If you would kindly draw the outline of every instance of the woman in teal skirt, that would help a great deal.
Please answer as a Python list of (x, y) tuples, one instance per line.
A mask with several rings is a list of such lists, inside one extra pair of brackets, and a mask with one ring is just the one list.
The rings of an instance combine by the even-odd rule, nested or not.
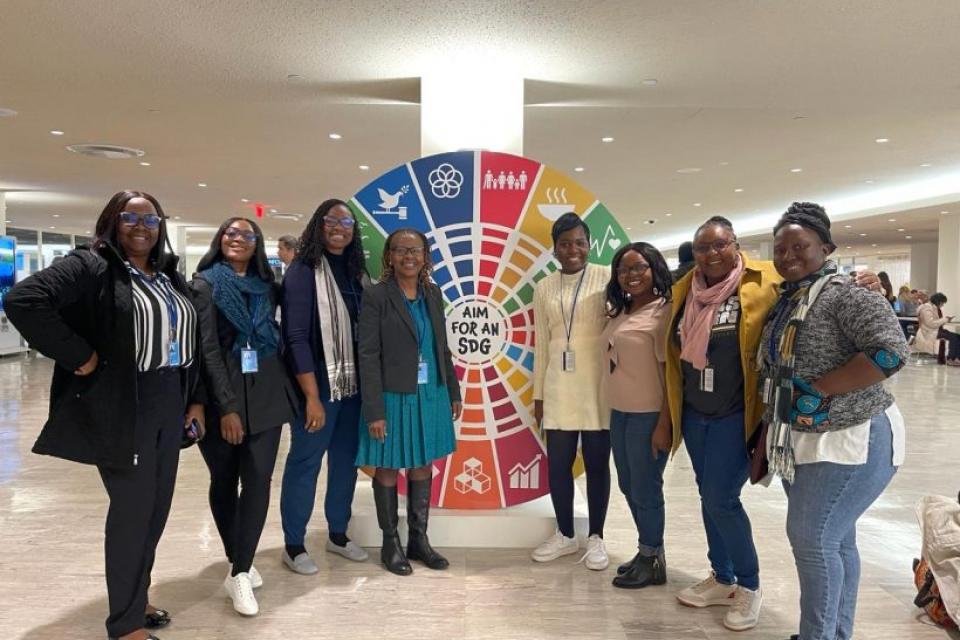
[[(380, 558), (388, 570), (401, 576), (412, 573), (409, 559), (419, 560), (432, 569), (446, 569), (450, 563), (431, 547), (427, 534), (433, 461), (448, 456), (456, 447), (454, 424), (462, 409), (459, 386), (447, 343), (442, 298), (439, 288), (429, 279), (432, 268), (426, 236), (415, 229), (398, 229), (388, 237), (382, 258), (383, 272), (379, 283), (365, 290), (359, 318), (359, 361), (363, 417), (368, 426), (366, 434), (361, 433), (357, 465), (376, 467), (373, 484), (379, 526), (384, 534)], [(398, 521), (397, 477), (400, 469), (407, 469), (408, 491), (408, 544), (405, 554), (397, 531)]]

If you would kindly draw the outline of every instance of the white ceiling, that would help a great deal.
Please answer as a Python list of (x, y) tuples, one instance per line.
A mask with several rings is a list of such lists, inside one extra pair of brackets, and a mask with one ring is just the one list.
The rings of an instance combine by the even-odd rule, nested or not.
[[(672, 244), (709, 215), (723, 213), (748, 230), (766, 230), (791, 200), (834, 201), (960, 173), (960, 38), (960, 3), (953, 0), (726, 0), (567, 2), (430, 0), (402, 2), (287, 0), (281, 3), (246, 0), (145, 2), (5, 0), (0, 25), (0, 106), (19, 111), (16, 117), (0, 118), (0, 189), (8, 191), (7, 217), (14, 224), (86, 233), (109, 195), (124, 187), (152, 191), (181, 221), (208, 225), (245, 210), (241, 197), (308, 215), (325, 197), (348, 197), (381, 172), (419, 155), (419, 76), (466, 71), (479, 64), (526, 77), (524, 154), (572, 173), (600, 197), (637, 237)], [(119, 144), (145, 149), (149, 168), (133, 160), (97, 160), (67, 152), (64, 145), (83, 142)], [(910, 209), (909, 217), (960, 203), (960, 179), (955, 190), (893, 209)], [(267, 233), (299, 232), (303, 223), (268, 221)]]

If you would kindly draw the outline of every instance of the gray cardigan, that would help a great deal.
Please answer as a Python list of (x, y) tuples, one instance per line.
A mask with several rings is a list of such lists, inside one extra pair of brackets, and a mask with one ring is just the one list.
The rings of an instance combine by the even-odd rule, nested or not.
[[(880, 350), (886, 350), (897, 355), (904, 362), (908, 356), (908, 348), (901, 328), (890, 304), (882, 295), (857, 286), (850, 278), (835, 279), (825, 286), (809, 311), (797, 337), (794, 375), (808, 382), (813, 382), (825, 374), (842, 366), (858, 353), (863, 352), (871, 355)], [(828, 424), (813, 428), (795, 424), (791, 428), (800, 431), (833, 431), (857, 425), (867, 421), (893, 404), (894, 399), (881, 382), (857, 391), (830, 397)], [(766, 356), (773, 323), (767, 322), (760, 344)], [(763, 366), (761, 381), (773, 376), (767, 357), (762, 357)], [(773, 407), (769, 405), (765, 408), (764, 421), (769, 423), (772, 419)]]
[[(403, 294), (396, 282), (389, 280), (365, 289), (358, 321), (359, 342), (358, 347), (363, 419), (368, 423), (385, 418), (383, 392), (416, 393), (419, 352), (415, 328)], [(461, 401), (459, 384), (447, 343), (442, 297), (439, 289), (435, 286), (426, 289), (425, 296), (433, 331), (437, 370), (441, 381), (447, 388), (451, 402)]]

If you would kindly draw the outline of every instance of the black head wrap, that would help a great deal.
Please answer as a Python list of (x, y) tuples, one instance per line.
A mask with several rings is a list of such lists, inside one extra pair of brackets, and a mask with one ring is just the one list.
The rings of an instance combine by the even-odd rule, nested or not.
[(835, 248), (830, 231), (831, 222), (824, 208), (819, 204), (808, 202), (794, 202), (780, 218), (773, 230), (775, 235), (785, 225), (795, 224), (815, 232), (820, 238), (823, 243)]

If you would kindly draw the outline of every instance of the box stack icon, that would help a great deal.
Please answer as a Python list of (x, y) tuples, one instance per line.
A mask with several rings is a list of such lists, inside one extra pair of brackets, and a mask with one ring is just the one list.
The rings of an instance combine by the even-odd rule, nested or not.
[(472, 457), (463, 462), (462, 472), (455, 477), (455, 489), (462, 494), (473, 492), (480, 494), (486, 493), (491, 487), (491, 478), (487, 475), (483, 473), (483, 465), (481, 461)]

